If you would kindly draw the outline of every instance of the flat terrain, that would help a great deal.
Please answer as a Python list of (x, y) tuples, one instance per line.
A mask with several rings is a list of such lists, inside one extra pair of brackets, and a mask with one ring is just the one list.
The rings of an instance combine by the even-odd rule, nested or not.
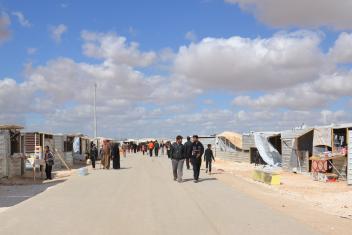
[[(202, 181), (196, 184), (191, 180), (192, 171), (185, 170), (184, 182), (180, 184), (172, 180), (171, 167), (170, 161), (164, 157), (160, 158), (149, 158), (138, 155), (122, 159), (122, 170), (91, 170), (89, 176), (73, 176), (64, 182), (46, 188), (43, 192), (23, 201), (0, 213), (0, 234), (128, 234), (254, 234), (286, 235), (293, 234), (306, 235), (319, 234), (306, 225), (252, 198), (212, 176), (205, 176), (203, 171), (201, 175)], [(5, 199), (0, 197), (1, 201)]]

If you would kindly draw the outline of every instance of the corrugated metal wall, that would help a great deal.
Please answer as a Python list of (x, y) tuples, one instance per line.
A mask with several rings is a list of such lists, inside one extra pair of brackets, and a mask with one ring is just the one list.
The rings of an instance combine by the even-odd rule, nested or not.
[(249, 152), (250, 148), (255, 147), (254, 136), (255, 135), (249, 134), (243, 134), (243, 150), (248, 150)]
[(294, 148), (294, 139), (282, 139), (282, 168), (286, 170), (289, 170), (290, 168), (291, 155)]
[(5, 130), (1, 130), (0, 133), (0, 177), (3, 177), (8, 176), (8, 170), (7, 163), (7, 159), (10, 154), (10, 139), (9, 132)]

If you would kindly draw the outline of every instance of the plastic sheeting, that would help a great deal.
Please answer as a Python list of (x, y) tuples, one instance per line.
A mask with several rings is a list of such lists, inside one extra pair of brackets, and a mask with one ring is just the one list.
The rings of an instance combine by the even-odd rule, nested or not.
[(76, 153), (80, 153), (80, 139), (79, 137), (75, 137), (73, 143), (73, 152)]
[(225, 141), (225, 139), (217, 137), (216, 140), (216, 148), (220, 151), (233, 153), (237, 152), (235, 148), (234, 148)]
[(240, 134), (233, 132), (229, 132), (227, 131), (217, 135), (218, 139), (220, 137), (227, 139), (230, 142), (235, 146), (238, 148), (243, 149), (243, 143), (242, 134)]
[(331, 128), (316, 128), (314, 129), (313, 146), (327, 146), (331, 147)]
[(269, 142), (266, 136), (263, 135), (259, 133), (254, 133), (254, 136), (255, 144), (258, 150), (260, 155), (262, 158), (268, 165), (273, 166), (280, 166), (282, 162), (282, 158), (280, 154)]

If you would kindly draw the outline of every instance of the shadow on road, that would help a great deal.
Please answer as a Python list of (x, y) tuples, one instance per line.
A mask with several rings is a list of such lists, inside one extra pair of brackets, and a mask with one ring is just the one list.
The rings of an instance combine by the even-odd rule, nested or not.
[(61, 179), (63, 180), (56, 180), (49, 182), (45, 182), (41, 184), (21, 185), (1, 185), (0, 188), (0, 208), (3, 207), (10, 207), (22, 202), (43, 192), (49, 188), (58, 184), (62, 183), (66, 181), (66, 180)]
[(207, 181), (211, 181), (218, 180), (217, 178), (202, 178), (198, 180), (200, 181), (199, 182)]
[(131, 167), (122, 167), (118, 169), (116, 170), (125, 170), (133, 168)]
[[(209, 181), (217, 180), (217, 178), (200, 178), (198, 181), (198, 182)], [(183, 179), (183, 182), (186, 182), (193, 181), (193, 178), (188, 178), (190, 179)]]

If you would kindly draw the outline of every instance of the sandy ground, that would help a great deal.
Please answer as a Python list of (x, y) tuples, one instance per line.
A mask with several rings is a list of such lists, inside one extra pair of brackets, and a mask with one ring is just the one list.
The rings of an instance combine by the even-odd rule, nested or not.
[(216, 163), (216, 168), (225, 171), (226, 173), (234, 175), (260, 186), (270, 189), (281, 196), (301, 201), (310, 204), (326, 213), (352, 219), (352, 186), (347, 186), (346, 181), (342, 181), (333, 183), (326, 183), (315, 181), (308, 175), (297, 174), (284, 172), (281, 173), (281, 186), (271, 186), (255, 182), (251, 178), (252, 171), (256, 168), (252, 164), (231, 162), (227, 160), (219, 160)]
[[(50, 234), (175, 234), (239, 234), (306, 235), (321, 234), (310, 226), (293, 218), (285, 213), (273, 209), (269, 206), (253, 198), (213, 176), (206, 175), (202, 172), (201, 181), (196, 184), (192, 182), (192, 170), (184, 170), (184, 183), (176, 183), (172, 178), (170, 160), (165, 157), (161, 158), (153, 158), (138, 156), (122, 159), (122, 170), (91, 170), (89, 176), (79, 176), (75, 174), (66, 181), (49, 188), (35, 196), (13, 206), (0, 214), (0, 234), (47, 234), (43, 226), (34, 226), (44, 222), (49, 226)], [(228, 175), (223, 175), (229, 178), (235, 178)]]

